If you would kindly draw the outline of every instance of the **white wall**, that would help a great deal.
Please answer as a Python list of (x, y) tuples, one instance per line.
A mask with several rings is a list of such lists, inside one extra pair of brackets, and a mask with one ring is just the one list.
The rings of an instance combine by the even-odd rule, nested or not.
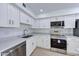
[(32, 29), (34, 34), (50, 34), (50, 29), (41, 28), (37, 28), (35, 29), (36, 28)]
[(13, 36), (21, 35), (22, 33), (22, 31), (20, 29), (16, 28), (0, 28), (0, 38), (6, 37)]
[[(51, 34), (55, 34), (55, 32), (56, 34), (58, 33), (61, 35), (73, 35), (73, 29), (71, 28), (52, 28), (51, 30)], [(53, 31), (59, 31), (57, 33), (56, 32)]]
[[(29, 34), (31, 31), (31, 26), (27, 25), (23, 25), (21, 24), (19, 28), (0, 28), (0, 38), (6, 38), (4, 37), (16, 36), (24, 34), (23, 33), (23, 31), (25, 28), (28, 29)], [(28, 34), (27, 32), (26, 34)]]

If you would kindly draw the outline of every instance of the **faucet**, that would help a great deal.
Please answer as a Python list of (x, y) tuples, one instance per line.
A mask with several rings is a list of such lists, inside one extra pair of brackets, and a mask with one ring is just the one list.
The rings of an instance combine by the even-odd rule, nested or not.
[(23, 36), (25, 36), (25, 33), (26, 29), (24, 29), (23, 32)]

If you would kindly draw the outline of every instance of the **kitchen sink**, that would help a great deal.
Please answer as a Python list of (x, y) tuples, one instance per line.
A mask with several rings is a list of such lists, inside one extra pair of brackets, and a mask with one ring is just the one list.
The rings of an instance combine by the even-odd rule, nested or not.
[(26, 36), (21, 37), (23, 38), (28, 38), (34, 36), (32, 35), (28, 35)]

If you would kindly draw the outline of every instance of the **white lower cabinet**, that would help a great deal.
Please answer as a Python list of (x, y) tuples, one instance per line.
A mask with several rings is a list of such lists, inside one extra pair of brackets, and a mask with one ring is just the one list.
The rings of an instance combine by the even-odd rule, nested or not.
[(67, 38), (67, 54), (74, 55), (79, 55), (79, 42), (78, 38), (77, 38), (71, 37), (73, 38)]
[(46, 48), (46, 49), (50, 49), (50, 35), (40, 35), (37, 37), (36, 38), (37, 47)]
[(36, 39), (32, 37), (26, 40), (26, 55), (29, 56), (30, 56), (32, 52), (33, 52), (36, 47)]

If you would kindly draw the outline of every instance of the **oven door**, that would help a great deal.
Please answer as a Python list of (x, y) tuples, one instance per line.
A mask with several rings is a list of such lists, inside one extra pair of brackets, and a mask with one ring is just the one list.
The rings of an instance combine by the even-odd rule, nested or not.
[(67, 44), (66, 40), (58, 39), (51, 39), (51, 48), (57, 48), (66, 50), (67, 49), (66, 44)]

